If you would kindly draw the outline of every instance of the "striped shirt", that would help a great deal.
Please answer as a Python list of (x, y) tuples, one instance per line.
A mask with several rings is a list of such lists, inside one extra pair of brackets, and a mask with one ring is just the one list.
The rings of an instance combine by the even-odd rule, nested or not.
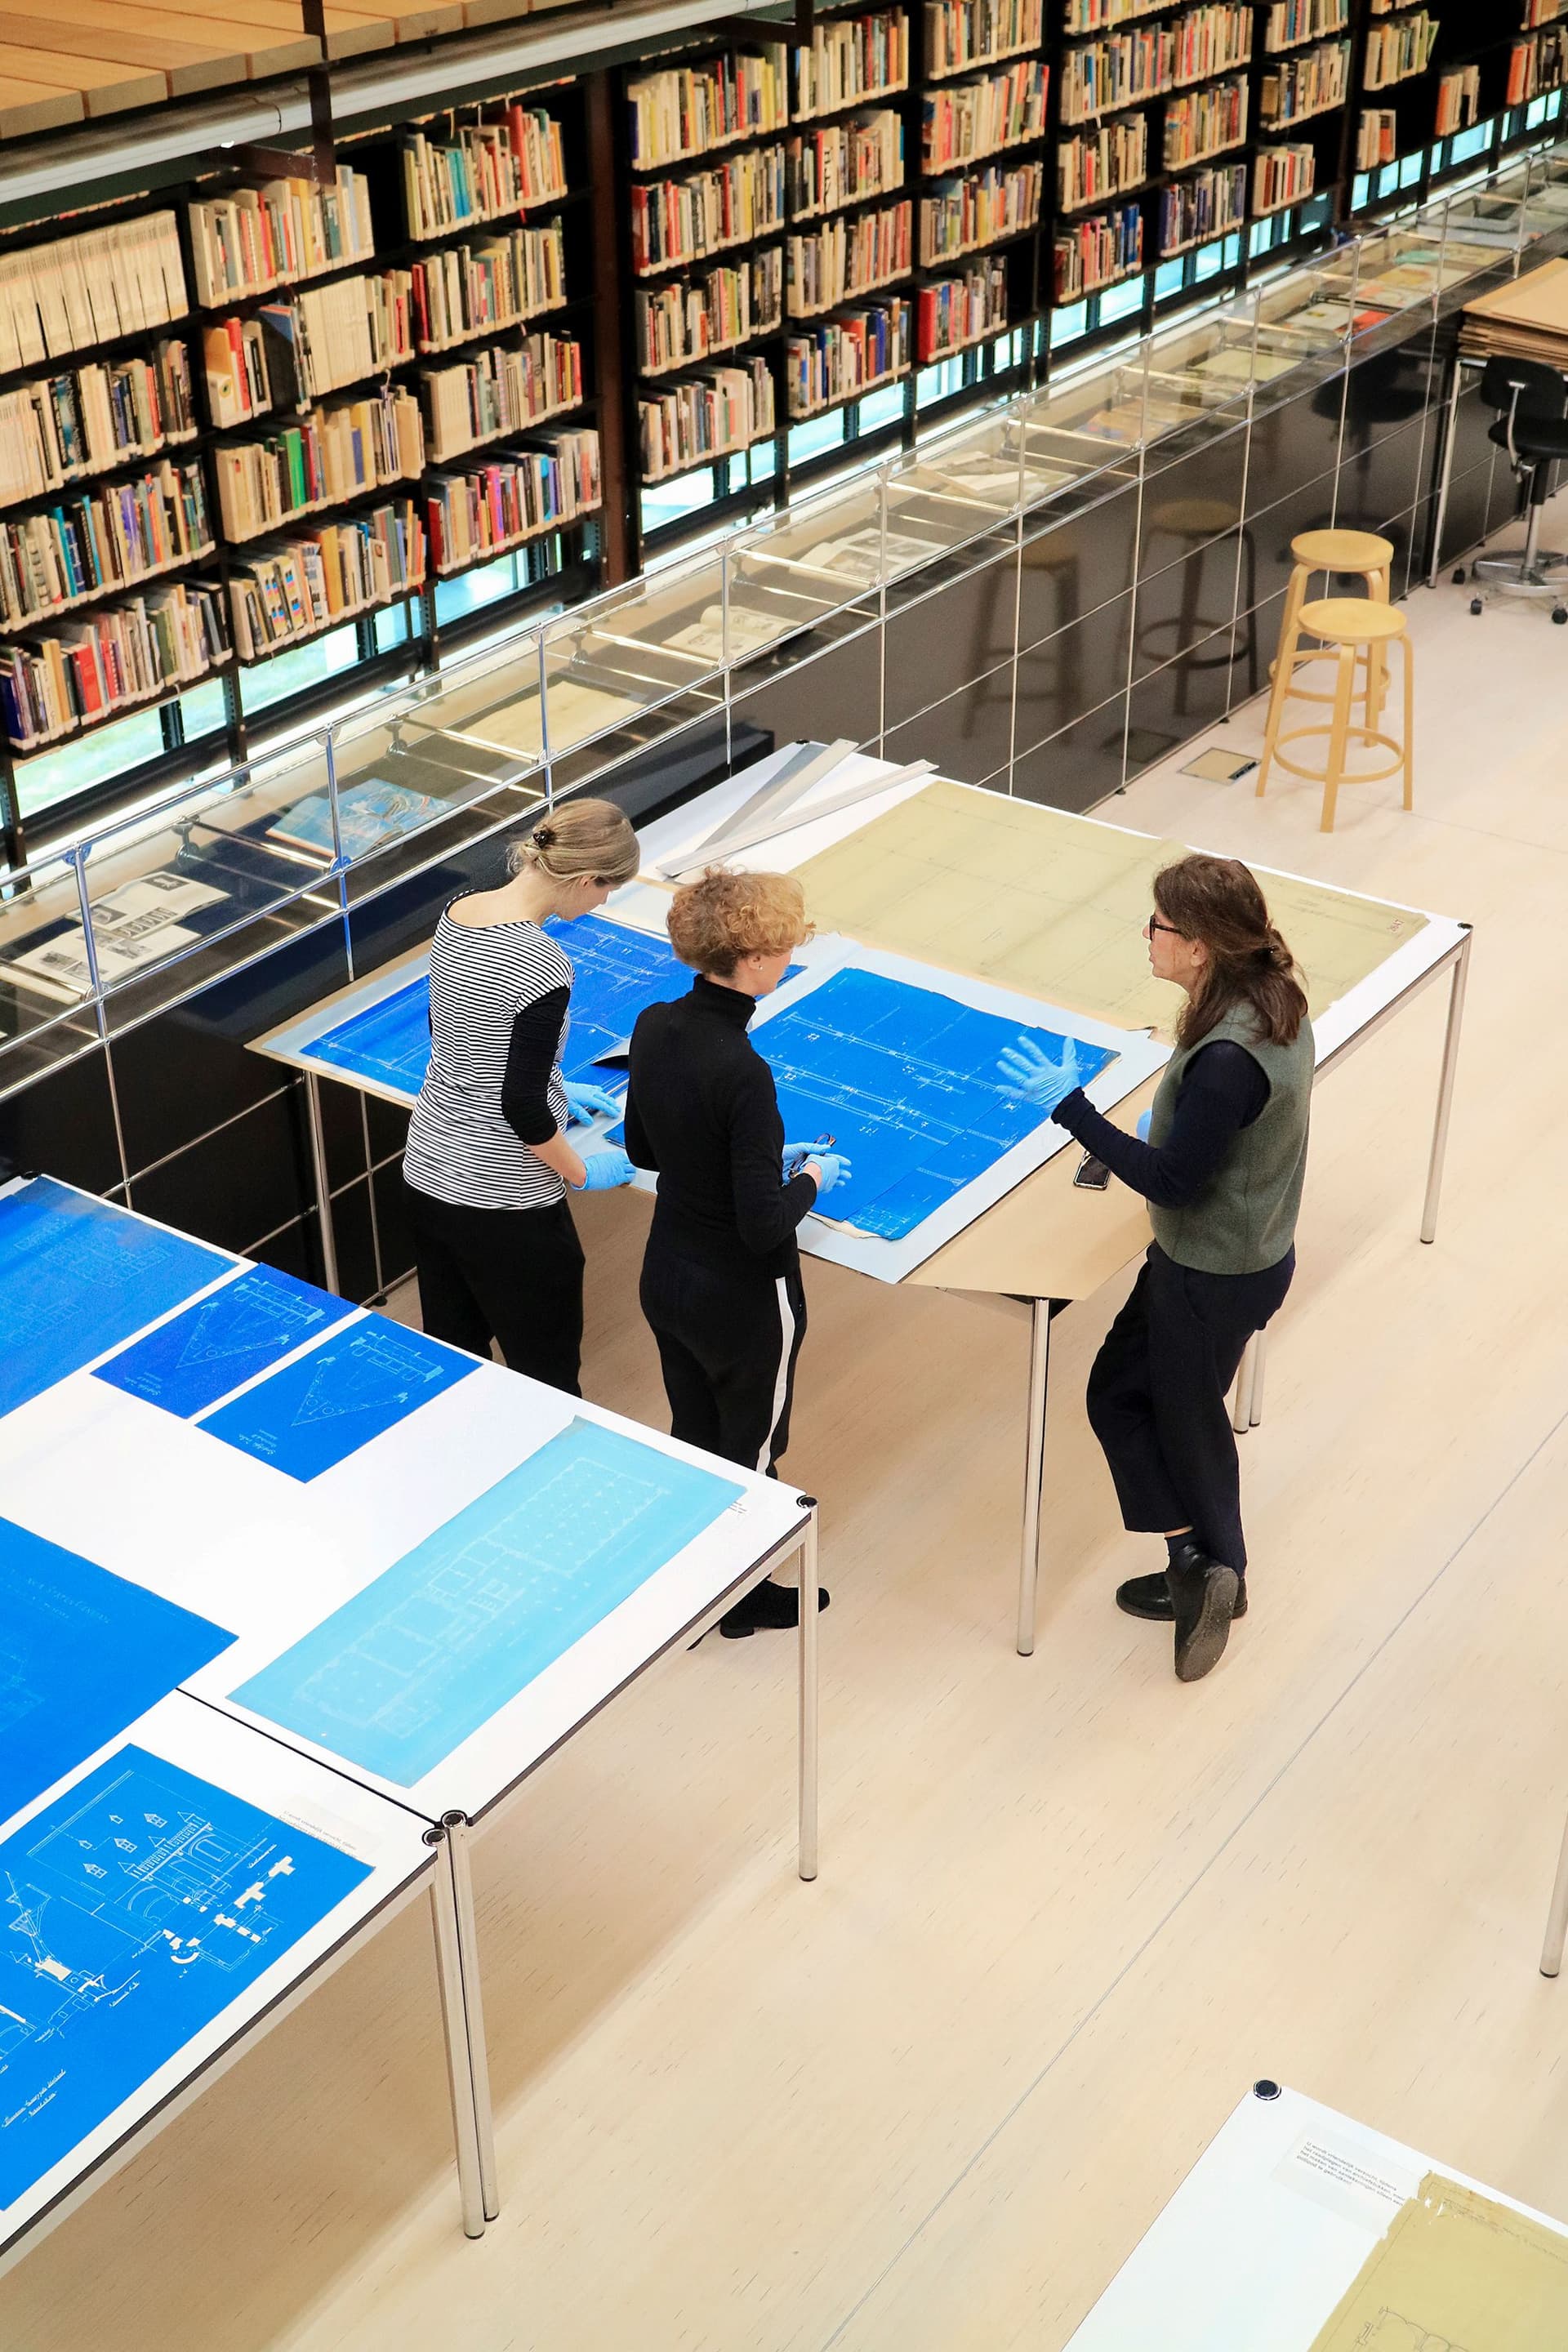
[[(536, 925), (523, 921), (469, 927), (453, 921), (450, 905), (438, 921), (430, 955), (431, 1061), (411, 1120), (404, 1164), (405, 1178), (416, 1189), (448, 1202), (489, 1209), (528, 1209), (563, 1199), (563, 1182), (520, 1137), (503, 1111), (502, 1097), (516, 1018), (550, 993), (571, 989), (574, 968), (560, 948)], [(565, 1129), (569, 1115), (560, 1064), (568, 1024), (563, 1016), (545, 1090), (557, 1130)]]

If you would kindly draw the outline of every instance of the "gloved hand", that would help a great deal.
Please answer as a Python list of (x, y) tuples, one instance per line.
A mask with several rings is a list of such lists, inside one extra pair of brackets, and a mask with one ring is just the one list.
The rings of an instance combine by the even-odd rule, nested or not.
[(782, 1157), (782, 1172), (784, 1181), (787, 1182), (793, 1175), (799, 1172), (808, 1159), (820, 1156), (820, 1148), (808, 1142), (797, 1141), (784, 1143)]
[(1060, 1098), (1076, 1085), (1077, 1063), (1069, 1044), (1065, 1045), (1061, 1062), (1052, 1059), (1028, 1033), (1021, 1033), (1016, 1045), (1004, 1050), (996, 1066), (1010, 1099), (1044, 1108)]
[(1139, 1139), (1148, 1141), (1152, 1118), (1152, 1108), (1141, 1113), (1136, 1123), (1136, 1134)]
[(633, 1162), (625, 1151), (615, 1146), (607, 1147), (584, 1158), (584, 1181), (579, 1191), (594, 1192), (631, 1184), (637, 1172)]
[(816, 1195), (818, 1203), (830, 1193), (837, 1183), (849, 1178), (852, 1172), (851, 1162), (847, 1154), (826, 1151), (816, 1151), (811, 1154), (812, 1162), (820, 1169)]
[(604, 1089), (596, 1086), (579, 1082), (563, 1081), (570, 1120), (581, 1124), (588, 1124), (595, 1114), (602, 1113), (619, 1118), (621, 1106)]

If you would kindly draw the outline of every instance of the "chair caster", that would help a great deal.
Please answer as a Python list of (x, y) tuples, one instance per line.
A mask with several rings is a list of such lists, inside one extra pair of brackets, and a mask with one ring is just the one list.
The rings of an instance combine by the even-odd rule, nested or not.
[(1551, 617), (1554, 625), (1568, 625), (1568, 607), (1559, 606), (1552, 609)]
[(1452, 577), (1454, 584), (1463, 584), (1466, 579), (1466, 567), (1462, 564), (1454, 571)]
[(1472, 615), (1479, 616), (1484, 610), (1483, 600), (1479, 596), (1472, 599), (1469, 605), (1469, 610)]

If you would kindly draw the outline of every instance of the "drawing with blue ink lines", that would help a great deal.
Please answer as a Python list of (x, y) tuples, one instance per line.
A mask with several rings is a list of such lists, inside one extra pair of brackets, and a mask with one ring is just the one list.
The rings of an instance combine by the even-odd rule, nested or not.
[(0, 1517), (0, 1818), (7, 1817), (69, 1771), (234, 1642), (233, 1633), (8, 1521)]
[(261, 1717), (399, 1786), (413, 1787), (738, 1500), (738, 1484), (596, 1423), (576, 1420), (231, 1696)]
[(206, 1433), (303, 1483), (314, 1479), (478, 1370), (479, 1360), (377, 1316), (365, 1316), (342, 1335), (329, 1339), (197, 1423)]
[(999, 1054), (1026, 1034), (1061, 1069), (1060, 1100), (1076, 1087), (1086, 1086), (1116, 1057), (1111, 1050), (973, 1009), (944, 994), (852, 967), (839, 970), (816, 989), (754, 1028), (752, 1041), (773, 1071), (786, 1136), (834, 1135), (836, 1150), (849, 1157), (853, 1175), (835, 1189), (827, 1215), (863, 1233), (890, 1240), (902, 1238), (1037, 1129), (1049, 1109), (1012, 1101), (995, 1072)]
[(0, 1845), (0, 2210), (14, 2203), (367, 1877), (368, 1865), (133, 1745), (119, 1751)]
[(256, 1265), (95, 1369), (95, 1377), (181, 1418), (190, 1419), (353, 1312), (352, 1304), (268, 1266)]
[(0, 1413), (11, 1410), (80, 1369), (226, 1272), (232, 1261), (184, 1237), (41, 1177), (0, 1200), (0, 1294), (5, 1303), (0, 1363)]
[[(345, 857), (361, 857), (383, 843), (451, 812), (447, 802), (380, 779), (369, 779), (341, 790), (338, 794), (338, 835)], [(269, 838), (331, 857), (334, 852), (331, 803), (324, 791), (302, 800), (273, 820), (267, 829)]]

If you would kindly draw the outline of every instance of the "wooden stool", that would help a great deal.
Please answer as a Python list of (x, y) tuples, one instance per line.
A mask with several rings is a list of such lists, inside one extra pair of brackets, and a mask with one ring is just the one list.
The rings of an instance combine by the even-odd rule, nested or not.
[[(1413, 667), (1404, 613), (1373, 599), (1339, 598), (1302, 604), (1296, 619), (1299, 631), (1321, 642), (1292, 657), (1296, 667), (1334, 651), (1338, 670), (1332, 698), (1297, 688), (1282, 657), (1276, 679), (1257, 790), (1262, 796), (1271, 763), (1324, 787), (1321, 830), (1332, 831), (1337, 796), (1342, 782), (1380, 781), (1403, 771), (1405, 808), (1412, 808)], [(1386, 646), (1396, 638), (1401, 643), (1404, 661), (1404, 744), (1378, 729)], [(1279, 718), (1292, 693), (1304, 699), (1333, 702), (1331, 721), (1280, 733)], [(1382, 748), (1394, 755), (1385, 767), (1346, 776), (1345, 757), (1351, 738), (1368, 748)], [(1310, 768), (1287, 757), (1282, 747), (1323, 735), (1329, 739), (1324, 768)], [(1360, 661), (1364, 663), (1363, 721), (1357, 725), (1351, 718)]]
[[(1238, 664), (1245, 654), (1249, 668), (1249, 693), (1257, 693), (1258, 650), (1254, 609), (1256, 603), (1256, 542), (1238, 509), (1222, 501), (1195, 499), (1169, 501), (1152, 509), (1142, 525), (1139, 562), (1141, 610), (1155, 577), (1179, 562), (1184, 564), (1178, 613), (1139, 625), (1136, 651), (1157, 667), (1182, 662), (1173, 708), (1177, 715), (1186, 715), (1188, 680), (1193, 671)], [(1210, 551), (1223, 555), (1239, 524), (1239, 560), (1244, 560), (1247, 582), (1243, 640), (1215, 655), (1197, 655), (1194, 647), (1207, 637), (1230, 626), (1235, 614), (1237, 578), (1233, 568), (1229, 610), (1204, 615), (1200, 605)], [(1173, 541), (1179, 553), (1162, 562), (1152, 550), (1161, 537)], [(1165, 632), (1174, 632), (1169, 646), (1163, 642)]]
[[(1283, 690), (1295, 692), (1300, 698), (1331, 703), (1334, 696), (1296, 687), (1281, 689), (1280, 677), (1289, 678), (1296, 662), (1300, 615), (1311, 578), (1318, 572), (1362, 578), (1369, 599), (1388, 604), (1390, 570), (1395, 552), (1393, 543), (1377, 534), (1349, 530), (1320, 529), (1299, 533), (1290, 542), (1293, 567), (1287, 591), (1278, 648), (1269, 674), (1274, 683), (1268, 724), (1278, 724), (1273, 701)], [(1373, 716), (1381, 705), (1381, 676)], [(1307, 658), (1322, 658), (1323, 649), (1315, 649)]]

